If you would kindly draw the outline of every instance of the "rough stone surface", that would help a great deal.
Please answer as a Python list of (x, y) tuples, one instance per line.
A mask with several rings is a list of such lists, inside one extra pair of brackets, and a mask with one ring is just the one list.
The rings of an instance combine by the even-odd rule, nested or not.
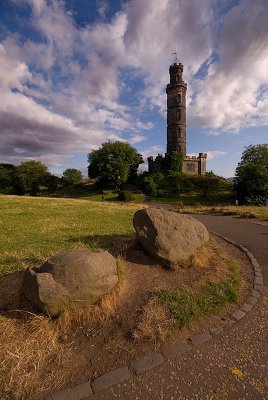
[(71, 307), (83, 306), (87, 304), (93, 304), (112, 289), (118, 281), (116, 261), (111, 254), (106, 251), (98, 252), (94, 252), (79, 250), (71, 250), (56, 255), (52, 257), (41, 266), (27, 269), (24, 274), (22, 290), (25, 296), (38, 310), (47, 312), (53, 316), (57, 316), (66, 307), (73, 306)]
[(230, 318), (224, 318), (221, 323), (223, 324), (221, 325), (227, 326), (227, 327), (232, 325), (236, 322), (232, 319)]
[(217, 335), (223, 332), (224, 330), (223, 326), (217, 326), (219, 327), (212, 328), (210, 331), (211, 334), (213, 335)]
[(256, 276), (254, 280), (254, 283), (258, 285), (263, 285), (263, 279), (260, 275), (260, 277)]
[(184, 353), (191, 349), (190, 345), (186, 342), (181, 342), (172, 346), (163, 348), (162, 351), (163, 355), (168, 359), (172, 359), (179, 355)]
[(152, 353), (142, 358), (135, 360), (131, 361), (131, 369), (138, 375), (145, 371), (155, 367), (159, 365), (163, 362), (163, 358), (161, 354), (159, 353)]
[(261, 295), (264, 291), (264, 288), (262, 284), (254, 284), (254, 289), (255, 291), (260, 292)]
[(131, 375), (129, 370), (127, 367), (123, 367), (106, 373), (96, 378), (93, 383), (93, 387), (94, 391), (98, 392), (122, 382), (123, 382), (129, 379)]
[(256, 269), (254, 269), (254, 275), (257, 277), (262, 277), (262, 274), (260, 270)]
[(80, 384), (70, 389), (67, 389), (63, 390), (50, 394), (45, 397), (45, 400), (81, 400), (91, 395), (92, 393), (91, 387), (89, 382), (85, 382), (85, 383)]
[(201, 333), (191, 337), (189, 339), (192, 344), (192, 345), (196, 346), (206, 342), (210, 340), (212, 337), (212, 335), (208, 332), (210, 331), (205, 331)]
[(245, 316), (245, 312), (241, 310), (238, 309), (236, 310), (232, 313), (232, 317), (236, 319), (236, 320), (240, 320), (241, 319)]
[(254, 289), (253, 291), (252, 289), (251, 296), (252, 296), (258, 299), (262, 296), (261, 295), (260, 291), (258, 291)]
[(258, 302), (258, 299), (255, 297), (251, 296), (247, 299), (247, 303), (253, 306)]
[(244, 304), (240, 307), (242, 311), (246, 312), (246, 313), (250, 311), (253, 307), (253, 305), (251, 304), (246, 303)]
[(133, 223), (138, 240), (144, 249), (155, 258), (161, 260), (168, 266), (175, 267), (179, 262), (188, 258), (195, 253), (197, 249), (201, 247), (205, 242), (209, 240), (209, 235), (204, 225), (191, 217), (177, 214), (166, 210), (154, 208), (148, 208), (137, 211), (134, 216)]

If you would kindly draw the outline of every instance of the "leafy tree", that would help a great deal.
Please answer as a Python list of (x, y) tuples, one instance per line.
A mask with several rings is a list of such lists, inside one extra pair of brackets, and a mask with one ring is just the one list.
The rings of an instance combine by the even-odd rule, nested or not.
[(91, 151), (88, 155), (88, 160), (90, 164), (88, 167), (88, 177), (100, 180), (105, 185), (110, 184), (116, 187), (117, 190), (120, 190), (121, 185), (127, 181), (130, 175), (137, 174), (138, 167), (143, 161), (141, 156), (130, 144), (118, 141), (114, 142), (107, 142), (103, 143), (100, 149)]
[(212, 193), (217, 191), (225, 186), (226, 188), (228, 185), (228, 183), (226, 179), (217, 175), (216, 175), (211, 171), (209, 172), (208, 172), (204, 175), (195, 175), (191, 177), (188, 177), (188, 180), (192, 181), (196, 187), (197, 187), (203, 191), (203, 197), (207, 199), (208, 193)]
[(166, 180), (169, 187), (169, 192), (172, 193), (178, 193), (182, 190), (184, 181), (186, 176), (182, 171), (183, 161), (183, 155), (179, 152), (175, 152), (175, 151), (170, 154), (167, 154), (163, 160), (162, 166), (164, 174), (166, 175)]
[(55, 192), (62, 181), (61, 180), (59, 177), (51, 174), (49, 174), (44, 177), (44, 186), (46, 186), (48, 191), (48, 193), (55, 193)]
[(237, 191), (238, 197), (241, 203), (254, 204), (267, 204), (268, 198), (268, 144), (260, 144), (258, 145), (250, 145), (243, 151), (241, 160), (236, 169), (234, 184), (234, 189)]
[(39, 186), (43, 184), (45, 178), (49, 173), (48, 169), (45, 165), (38, 161), (32, 160), (28, 160), (30, 161), (22, 162), (17, 168), (17, 173), (16, 173), (18, 184), (22, 191), (29, 192), (32, 196), (36, 195), (39, 190)]
[(0, 192), (4, 193), (8, 193), (12, 191), (14, 183), (14, 180), (16, 172), (16, 168), (14, 165), (10, 164), (1, 163), (0, 166)]
[(179, 152), (173, 151), (172, 153), (166, 154), (165, 158), (163, 159), (162, 166), (163, 172), (165, 172), (167, 174), (173, 173), (175, 172), (177, 174), (182, 174), (183, 159), (183, 155)]
[(67, 186), (72, 187), (82, 182), (83, 181), (83, 177), (81, 171), (77, 169), (73, 168), (68, 168), (63, 172), (63, 176), (62, 177), (63, 181)]

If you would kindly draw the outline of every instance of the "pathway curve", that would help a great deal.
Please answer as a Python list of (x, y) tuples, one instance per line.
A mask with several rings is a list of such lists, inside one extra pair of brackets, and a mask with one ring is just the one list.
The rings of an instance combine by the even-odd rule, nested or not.
[(265, 290), (264, 295), (258, 305), (240, 321), (234, 325), (230, 329), (197, 348), (140, 375), (132, 378), (126, 382), (94, 395), (94, 399), (103, 399), (108, 400), (112, 399), (151, 400), (180, 400), (207, 399), (211, 400), (268, 399), (268, 292), (267, 288), (268, 282), (268, 226), (264, 226), (231, 217), (196, 215), (193, 216), (205, 224), (208, 229), (229, 238), (246, 247), (255, 255), (261, 267), (265, 281)]

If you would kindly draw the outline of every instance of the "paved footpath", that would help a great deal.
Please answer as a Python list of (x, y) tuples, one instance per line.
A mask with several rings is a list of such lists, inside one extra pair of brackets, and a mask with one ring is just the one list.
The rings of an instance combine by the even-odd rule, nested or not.
[(158, 366), (141, 374), (133, 375), (125, 382), (85, 398), (86, 400), (114, 399), (149, 400), (178, 400), (207, 399), (211, 400), (268, 399), (268, 263), (268, 226), (257, 225), (250, 222), (229, 217), (211, 216), (199, 216), (194, 216), (205, 224), (209, 230), (231, 239), (249, 249), (257, 259), (261, 267), (265, 284), (264, 295), (254, 308), (243, 318), (227, 330), (212, 338), (212, 339), (177, 356), (173, 359), (162, 363)]

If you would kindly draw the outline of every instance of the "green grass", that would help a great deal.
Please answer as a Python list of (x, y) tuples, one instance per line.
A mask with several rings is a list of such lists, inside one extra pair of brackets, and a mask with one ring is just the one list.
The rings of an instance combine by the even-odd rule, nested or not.
[(72, 199), (38, 198), (10, 196), (0, 196), (0, 274), (9, 273), (24, 269), (28, 266), (40, 264), (52, 254), (72, 248), (97, 250), (102, 248), (107, 249), (123, 236), (133, 235), (132, 218), (138, 207), (134, 205), (127, 206), (118, 204), (98, 203)]
[[(85, 200), (98, 201), (102, 201), (102, 194), (99, 192), (89, 192), (91, 193), (84, 194), (81, 196), (77, 197), (77, 198)], [(113, 202), (118, 202), (118, 193), (114, 191), (110, 190), (106, 191), (105, 192), (104, 197), (104, 201)], [(142, 203), (144, 198), (142, 194), (132, 192), (133, 198), (133, 200), (131, 200), (131, 203)]]
[(200, 190), (193, 190), (187, 192), (176, 195), (168, 195), (164, 197), (152, 197), (151, 202), (158, 204), (167, 203), (174, 204), (177, 202), (183, 202), (184, 205), (189, 205), (189, 206), (197, 204), (208, 205), (229, 201), (233, 194), (227, 190), (222, 190), (217, 193), (213, 194), (209, 193), (205, 199), (203, 196), (203, 192)]
[[(68, 189), (63, 188), (57, 191), (56, 193), (52, 194), (47, 193), (47, 191), (40, 192), (40, 197), (66, 198), (70, 198), (82, 200), (97, 201), (99, 202), (104, 200), (106, 202), (120, 202), (118, 198), (118, 193), (115, 189), (107, 188), (104, 189), (104, 193), (102, 196), (102, 190), (97, 188), (95, 184), (87, 184), (85, 185)], [(122, 187), (123, 192), (125, 190), (132, 192), (133, 201), (132, 199), (130, 203), (142, 203), (144, 199), (143, 194), (139, 193), (136, 187), (130, 184), (124, 184)]]
[(194, 206), (190, 206), (182, 207), (180, 206), (178, 211), (184, 213), (208, 214), (231, 215), (238, 215), (242, 217), (254, 218), (268, 218), (268, 206), (236, 206), (232, 205), (228, 206), (222, 206), (216, 205), (212, 207), (208, 207), (198, 204)]
[(228, 262), (229, 276), (224, 281), (216, 283), (208, 283), (202, 287), (202, 291), (198, 292), (188, 288), (184, 288), (180, 287), (173, 291), (165, 290), (159, 290), (156, 294), (163, 305), (167, 307), (176, 322), (174, 327), (181, 329), (202, 316), (208, 316), (218, 313), (225, 306), (229, 303), (237, 302), (241, 280), (238, 268), (234, 262), (230, 261)]

